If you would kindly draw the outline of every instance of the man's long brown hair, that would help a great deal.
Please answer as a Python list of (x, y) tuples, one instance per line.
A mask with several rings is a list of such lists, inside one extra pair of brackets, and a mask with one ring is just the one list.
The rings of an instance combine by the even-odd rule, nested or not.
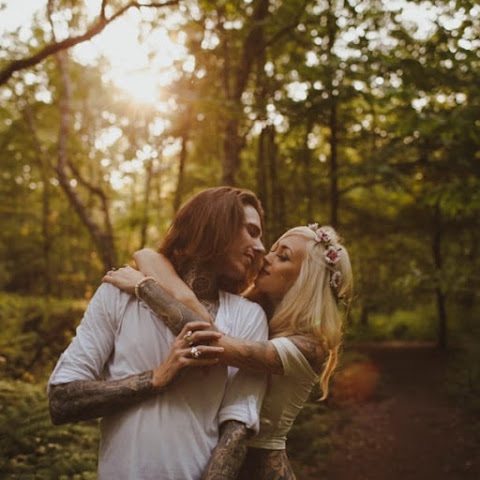
[[(192, 197), (182, 206), (168, 230), (164, 239), (158, 251), (171, 260), (178, 273), (183, 273), (191, 262), (215, 266), (224, 258), (243, 225), (244, 219), (244, 205), (250, 205), (259, 213), (263, 229), (263, 221), (264, 213), (260, 202), (254, 193), (248, 190), (225, 186), (205, 189)], [(237, 292), (245, 286), (241, 285), (230, 285), (224, 289)]]

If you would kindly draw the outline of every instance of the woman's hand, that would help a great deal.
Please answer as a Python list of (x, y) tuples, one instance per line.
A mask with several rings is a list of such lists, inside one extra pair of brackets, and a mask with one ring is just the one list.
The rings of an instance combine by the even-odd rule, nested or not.
[(171, 262), (163, 255), (150, 249), (145, 249), (134, 252), (133, 258), (139, 270), (146, 276), (153, 276), (159, 285), (172, 295), (173, 291), (180, 285), (184, 283), (183, 282), (174, 268)]
[(153, 379), (152, 381), (154, 388), (161, 389), (165, 387), (184, 369), (190, 367), (206, 367), (216, 365), (219, 361), (219, 357), (224, 351), (223, 347), (212, 346), (208, 344), (215, 341), (223, 335), (220, 332), (209, 330), (210, 325), (204, 322), (189, 322), (182, 330), (173, 343), (166, 360), (159, 366), (153, 370)]
[(143, 279), (145, 276), (143, 273), (129, 266), (125, 266), (117, 270), (110, 270), (102, 279), (103, 282), (110, 283), (115, 286), (124, 291), (131, 294), (135, 294), (135, 287), (139, 281)]

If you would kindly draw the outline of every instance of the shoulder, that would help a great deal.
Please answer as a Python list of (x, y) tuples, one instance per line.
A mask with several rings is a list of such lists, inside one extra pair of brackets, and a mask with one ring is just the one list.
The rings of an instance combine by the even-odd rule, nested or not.
[(318, 339), (312, 336), (304, 335), (295, 335), (287, 337), (288, 339), (302, 354), (315, 371), (319, 371), (322, 367), (326, 358), (326, 351), (322, 342)]
[(222, 306), (222, 310), (227, 318), (227, 324), (231, 327), (230, 335), (257, 340), (266, 340), (268, 337), (268, 324), (266, 315), (260, 305), (240, 296), (222, 291), (220, 294), (220, 302)]
[(132, 301), (133, 296), (106, 282), (101, 284), (97, 289), (89, 302), (88, 309), (102, 310), (117, 315), (124, 311), (128, 304)]
[(242, 296), (222, 291), (220, 296), (223, 297), (223, 300), (228, 308), (232, 308), (240, 310), (243, 312), (245, 311), (262, 316), (266, 315), (265, 313), (260, 305)]

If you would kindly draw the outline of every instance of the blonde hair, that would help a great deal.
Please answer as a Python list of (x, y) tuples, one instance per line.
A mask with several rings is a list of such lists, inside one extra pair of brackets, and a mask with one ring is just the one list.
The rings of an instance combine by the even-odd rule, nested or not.
[[(348, 302), (351, 295), (352, 285), (352, 271), (348, 253), (344, 246), (339, 243), (338, 235), (332, 227), (325, 226), (320, 228), (329, 234), (331, 239), (329, 243), (336, 249), (339, 257), (338, 263), (328, 265), (324, 256), (327, 246), (324, 242), (319, 242), (315, 231), (308, 227), (296, 227), (287, 231), (280, 239), (294, 235), (300, 235), (311, 240), (307, 246), (307, 252), (302, 264), (298, 277), (277, 307), (270, 322), (270, 338), (299, 334), (312, 336), (320, 341), (329, 354), (320, 377), (320, 385), (322, 389), (321, 401), (327, 397), (329, 379), (338, 361), (338, 352), (342, 337), (342, 321), (337, 304), (340, 300)], [(341, 279), (336, 289), (331, 284), (331, 274), (338, 271), (341, 273)]]

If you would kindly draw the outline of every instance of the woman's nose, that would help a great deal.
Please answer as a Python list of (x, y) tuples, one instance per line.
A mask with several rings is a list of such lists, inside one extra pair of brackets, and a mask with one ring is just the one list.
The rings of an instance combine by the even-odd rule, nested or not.
[(268, 254), (264, 256), (264, 263), (270, 265), (271, 265), (271, 262), (273, 253), (271, 252), (268, 253)]
[(260, 238), (256, 238), (255, 241), (253, 248), (256, 254), (264, 254), (266, 250)]

